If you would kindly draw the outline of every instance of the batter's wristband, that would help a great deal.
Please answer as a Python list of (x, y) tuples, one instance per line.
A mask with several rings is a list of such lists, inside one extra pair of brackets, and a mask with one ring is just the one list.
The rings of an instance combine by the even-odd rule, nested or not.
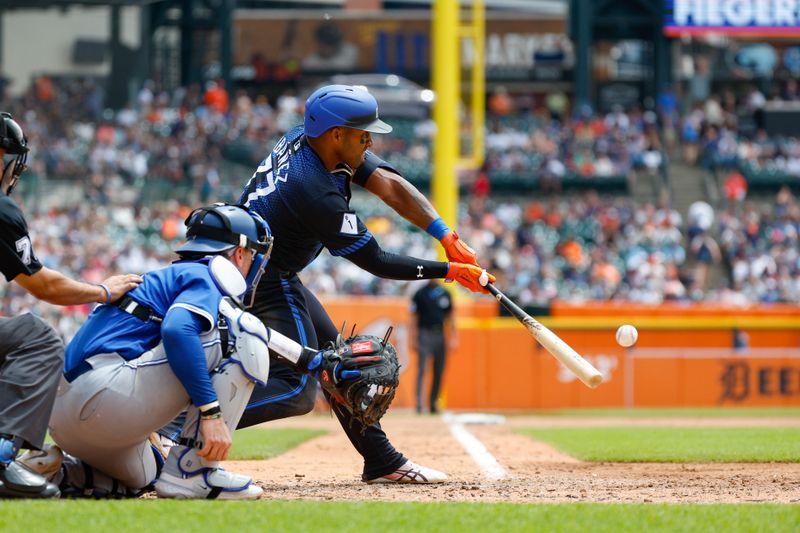
[(103, 288), (106, 294), (106, 302), (104, 303), (108, 304), (111, 303), (112, 299), (112, 295), (111, 291), (107, 285), (101, 283), (97, 285)]
[(430, 223), (426, 230), (427, 233), (438, 240), (440, 240), (447, 235), (450, 231), (450, 229), (440, 216), (439, 218)]

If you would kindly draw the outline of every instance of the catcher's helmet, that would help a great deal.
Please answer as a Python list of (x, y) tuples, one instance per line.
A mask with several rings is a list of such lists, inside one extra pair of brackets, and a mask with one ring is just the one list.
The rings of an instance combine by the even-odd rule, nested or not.
[(367, 90), (352, 86), (344, 85), (330, 85), (319, 88), (308, 97), (305, 105), (304, 126), (305, 135), (313, 138), (318, 137), (333, 127), (346, 127), (376, 133), (388, 133), (392, 131), (392, 127), (378, 118), (378, 108), (377, 101)]
[(254, 260), (246, 279), (250, 298), (245, 297), (247, 307), (252, 303), (256, 287), (267, 263), (272, 249), (273, 238), (268, 224), (256, 213), (238, 205), (218, 203), (194, 210), (187, 218), (185, 222), (187, 229), (187, 242), (175, 251), (181, 258), (188, 259), (197, 258), (209, 255), (219, 255), (230, 251), (237, 247), (253, 250), (255, 254)]
[(15, 121), (10, 113), (4, 112), (0, 112), (0, 149), (5, 150), (5, 153), (16, 156), (13, 160), (6, 164), (3, 170), (0, 186), (0, 190), (10, 195), (20, 176), (27, 168), (26, 161), (29, 148), (27, 145), (27, 140), (19, 124)]
[(29, 149), (27, 145), (27, 141), (21, 128), (18, 123), (14, 120), (11, 114), (7, 112), (0, 112), (0, 141), (0, 148), (5, 149), (7, 154), (19, 155), (27, 153)]
[(175, 251), (180, 255), (197, 254), (212, 255), (227, 252), (238, 246), (250, 249), (262, 254), (267, 254), (270, 250), (272, 242), (271, 232), (268, 225), (257, 213), (250, 211), (243, 207), (236, 205), (218, 203), (196, 209), (187, 218), (185, 222), (187, 229), (187, 242)]

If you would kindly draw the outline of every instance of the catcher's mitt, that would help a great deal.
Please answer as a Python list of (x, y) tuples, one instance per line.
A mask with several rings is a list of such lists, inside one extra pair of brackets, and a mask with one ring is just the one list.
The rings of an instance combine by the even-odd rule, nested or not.
[(365, 428), (377, 422), (387, 411), (399, 384), (399, 364), (395, 348), (387, 339), (368, 335), (356, 335), (344, 340), (340, 337), (335, 344), (323, 351), (323, 361), (319, 370), (319, 380), (321, 385), (337, 402), (345, 407)]

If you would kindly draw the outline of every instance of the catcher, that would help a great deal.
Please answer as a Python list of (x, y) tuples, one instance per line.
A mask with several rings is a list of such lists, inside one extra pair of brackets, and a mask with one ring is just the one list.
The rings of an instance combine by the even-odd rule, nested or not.
[[(167, 267), (145, 275), (143, 284), (118, 301), (97, 308), (67, 348), (65, 370), (50, 423), (50, 432), (59, 447), (49, 446), (45, 453), (27, 453), (19, 462), (57, 482), (63, 495), (77, 497), (134, 497), (154, 487), (160, 498), (256, 499), (264, 492), (246, 476), (228, 472), (219, 466), (230, 450), (231, 437), (255, 384), (264, 385), (269, 376), (269, 349), (304, 371), (314, 374), (364, 425), (376, 422), (389, 406), (398, 382), (398, 364), (394, 349), (386, 338), (360, 337), (338, 342), (322, 352), (305, 348), (275, 332), (268, 331), (258, 319), (244, 311), (245, 299), (251, 296), (269, 257), (273, 240), (263, 219), (239, 206), (217, 204), (195, 210), (186, 220), (188, 242), (177, 250), (180, 260)], [(170, 449), (165, 464), (160, 450), (150, 444), (149, 435), (188, 407), (179, 443)]]

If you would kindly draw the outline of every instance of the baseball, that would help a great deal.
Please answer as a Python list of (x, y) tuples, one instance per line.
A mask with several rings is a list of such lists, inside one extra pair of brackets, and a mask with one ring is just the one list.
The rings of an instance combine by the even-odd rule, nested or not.
[(488, 275), (486, 270), (484, 269), (480, 275), (478, 280), (481, 286), (485, 287), (488, 283)]
[(638, 338), (638, 331), (634, 326), (626, 324), (619, 327), (616, 332), (616, 340), (619, 345), (623, 347), (628, 347), (633, 346), (636, 342)]

